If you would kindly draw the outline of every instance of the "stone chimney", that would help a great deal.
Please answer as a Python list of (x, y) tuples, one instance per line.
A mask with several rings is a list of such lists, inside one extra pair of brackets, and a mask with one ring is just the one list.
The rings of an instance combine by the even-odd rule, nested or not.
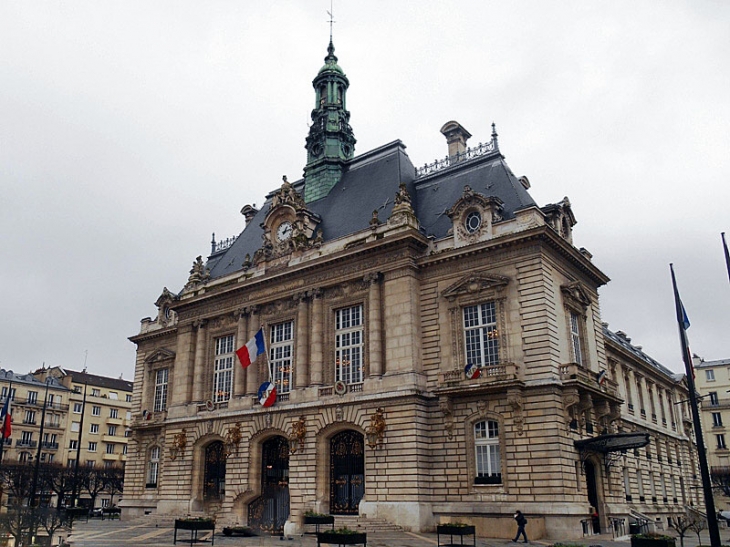
[(446, 137), (448, 148), (448, 156), (451, 158), (464, 153), (467, 148), (466, 144), (468, 139), (472, 136), (465, 128), (455, 121), (449, 121), (443, 125), (440, 131)]
[(244, 216), (247, 226), (259, 211), (254, 204), (252, 205), (245, 205), (241, 210), (241, 214)]

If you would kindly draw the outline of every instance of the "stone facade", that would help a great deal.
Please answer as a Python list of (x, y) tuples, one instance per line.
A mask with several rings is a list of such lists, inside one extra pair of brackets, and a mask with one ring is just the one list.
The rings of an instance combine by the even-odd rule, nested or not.
[[(304, 512), (357, 514), (386, 519), (413, 531), (430, 530), (439, 522), (461, 521), (476, 524), (480, 535), (513, 535), (512, 512), (519, 507), (528, 517), (531, 537), (578, 537), (594, 509), (603, 530), (615, 519), (660, 518), (679, 513), (695, 494), (685, 478), (681, 495), (638, 502), (625, 470), (652, 467), (641, 459), (644, 447), (626, 455), (576, 448), (575, 442), (604, 434), (646, 430), (688, 470), (695, 466), (681, 416), (660, 425), (626, 410), (622, 375), (629, 370), (661, 387), (664, 404), (684, 400), (685, 384), (661, 366), (609, 336), (600, 318), (598, 288), (609, 280), (591, 261), (590, 253), (572, 245), (573, 214), (568, 199), (540, 208), (527, 195), (528, 181), (513, 176), (500, 154), (494, 127), (490, 144), (476, 150), (464, 149), (468, 132), (454, 121), (443, 127), (460, 127), (463, 143), (454, 156), (416, 171), (398, 141), (351, 160), (340, 181), (322, 199), (304, 200), (307, 179), (291, 184), (285, 181), (260, 210), (245, 206), (247, 226), (230, 248), (194, 262), (188, 283), (178, 295), (164, 289), (155, 319), (143, 319), (140, 333), (130, 338), (137, 346), (132, 432), (123, 504), (125, 518), (150, 513), (177, 515), (206, 513), (226, 523), (241, 523), (292, 533), (301, 530)], [(267, 352), (244, 370), (233, 354), (262, 328)], [(263, 407), (256, 392), (268, 380), (279, 390), (275, 405)], [(379, 200), (369, 222), (359, 222), (368, 199)], [(359, 203), (346, 195), (367, 183)], [(679, 468), (660, 477), (679, 478)]]

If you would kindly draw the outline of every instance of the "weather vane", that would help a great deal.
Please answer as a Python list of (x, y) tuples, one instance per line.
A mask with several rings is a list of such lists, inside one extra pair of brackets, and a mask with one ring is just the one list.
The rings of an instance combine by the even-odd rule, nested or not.
[(333, 16), (333, 0), (331, 0), (331, 4), (330, 9), (327, 13), (330, 17), (329, 21), (328, 21), (330, 25), (330, 42), (332, 42), (333, 34), (333, 24), (337, 21), (334, 21)]

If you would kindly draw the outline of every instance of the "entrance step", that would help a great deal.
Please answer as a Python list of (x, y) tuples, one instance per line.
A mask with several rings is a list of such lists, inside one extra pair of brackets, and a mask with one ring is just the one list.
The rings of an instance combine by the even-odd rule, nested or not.
[(335, 528), (342, 528), (344, 527), (361, 532), (373, 533), (397, 531), (403, 531), (402, 528), (383, 519), (379, 518), (368, 518), (355, 515), (334, 515), (335, 521)]

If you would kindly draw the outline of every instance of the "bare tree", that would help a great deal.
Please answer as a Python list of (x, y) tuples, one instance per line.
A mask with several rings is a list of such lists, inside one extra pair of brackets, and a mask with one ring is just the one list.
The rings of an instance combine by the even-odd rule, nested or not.
[(677, 532), (679, 536), (680, 540), (680, 547), (684, 547), (684, 538), (687, 532), (695, 521), (696, 520), (694, 517), (684, 516), (681, 515), (674, 518), (674, 520), (670, 522), (670, 526), (674, 528)]
[(690, 523), (689, 529), (696, 533), (698, 538), (698, 545), (701, 546), (700, 534), (703, 530), (707, 528), (707, 523), (705, 519), (701, 518), (695, 518), (691, 524)]
[(45, 466), (42, 478), (45, 487), (55, 493), (58, 499), (57, 506), (60, 509), (66, 496), (74, 491), (73, 489), (75, 477), (73, 468), (58, 463), (54, 463)]
[(114, 496), (123, 492), (124, 478), (124, 467), (120, 465), (114, 465), (104, 469), (103, 476), (105, 486), (104, 491), (110, 494), (110, 505), (114, 507)]

